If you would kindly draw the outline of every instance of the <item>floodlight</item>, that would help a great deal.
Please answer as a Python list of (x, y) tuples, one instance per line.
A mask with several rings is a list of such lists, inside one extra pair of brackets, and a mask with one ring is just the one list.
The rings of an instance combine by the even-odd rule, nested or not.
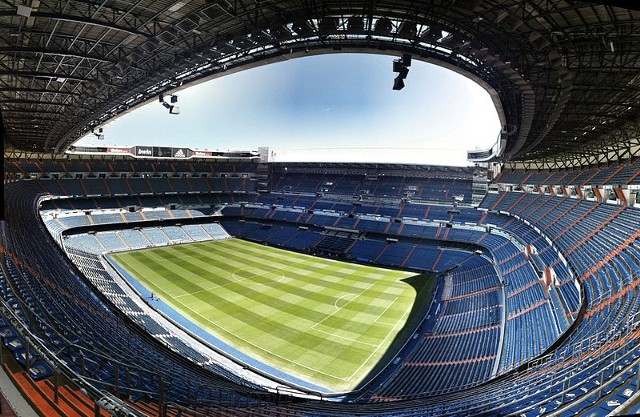
[(403, 79), (400, 75), (396, 77), (394, 81), (393, 90), (397, 90), (398, 91), (404, 88), (404, 83)]
[(103, 128), (101, 127), (96, 129), (92, 128), (91, 131), (98, 140), (104, 140), (105, 136), (104, 138)]
[(176, 105), (175, 104), (178, 100), (178, 96), (174, 95), (170, 95), (170, 100), (171, 104), (164, 101), (164, 97), (163, 93), (160, 93), (159, 97), (159, 101), (163, 106), (164, 107), (169, 110), (169, 114), (180, 114), (180, 108)]
[(393, 90), (400, 90), (404, 88), (404, 84), (403, 80), (407, 77), (411, 63), (411, 54), (403, 54), (402, 58), (393, 61), (393, 72), (399, 73), (394, 82)]

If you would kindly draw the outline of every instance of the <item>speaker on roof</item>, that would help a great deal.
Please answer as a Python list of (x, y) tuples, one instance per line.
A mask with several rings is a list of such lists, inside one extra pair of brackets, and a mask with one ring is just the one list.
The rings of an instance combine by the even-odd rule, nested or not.
[(412, 57), (411, 54), (403, 54), (402, 57), (402, 64), (407, 67), (411, 66)]

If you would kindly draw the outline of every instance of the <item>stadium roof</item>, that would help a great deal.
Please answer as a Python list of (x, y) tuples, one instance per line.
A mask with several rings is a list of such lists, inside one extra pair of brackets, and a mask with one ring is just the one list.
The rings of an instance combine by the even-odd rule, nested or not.
[(398, 1), (136, 0), (106, 0), (99, 2), (80, 0), (31, 0), (26, 7), (17, 1), (0, 3), (0, 109), (3, 122), (5, 148), (34, 152), (62, 152), (76, 140), (116, 116), (193, 83), (244, 69), (310, 53), (353, 52), (410, 53), (414, 58), (442, 65), (471, 77), (491, 92), (505, 127), (505, 160), (545, 162), (549, 166), (581, 165), (629, 157), (640, 149), (640, 6), (580, 1), (469, 0), (420, 2)]

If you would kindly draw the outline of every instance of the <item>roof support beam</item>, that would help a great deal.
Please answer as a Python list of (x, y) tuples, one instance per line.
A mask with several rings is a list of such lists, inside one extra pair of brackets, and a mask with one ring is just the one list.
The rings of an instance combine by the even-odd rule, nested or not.
[[(30, 18), (44, 18), (54, 20), (77, 23), (101, 27), (104, 28), (123, 32), (134, 35), (141, 36), (146, 38), (148, 35), (135, 29), (99, 20), (78, 16), (36, 11), (32, 11)], [(0, 17), (12, 17), (16, 15), (16, 11), (0, 11)]]
[(49, 73), (45, 72), (25, 71), (0, 71), (0, 76), (12, 76), (30, 78), (60, 79), (72, 81), (83, 82), (96, 81), (94, 80), (70, 75)]
[(55, 90), (40, 89), (22, 88), (14, 88), (0, 87), (0, 93), (7, 93), (16, 92), (21, 93), (44, 94), (55, 94), (64, 95), (79, 96), (81, 93), (70, 92)]
[(0, 55), (27, 54), (60, 56), (70, 58), (83, 59), (102, 62), (107, 62), (115, 64), (117, 61), (94, 55), (84, 55), (62, 50), (48, 49), (37, 48), (21, 47), (0, 47)]
[(69, 103), (55, 102), (50, 102), (38, 100), (18, 99), (4, 98), (0, 97), (0, 105), (11, 104), (18, 104), (44, 106), (62, 106), (66, 107), (71, 105)]

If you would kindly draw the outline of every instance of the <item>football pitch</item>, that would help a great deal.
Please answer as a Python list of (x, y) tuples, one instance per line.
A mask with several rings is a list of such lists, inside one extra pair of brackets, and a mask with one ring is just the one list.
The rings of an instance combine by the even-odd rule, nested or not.
[(311, 256), (283, 250), (237, 239), (222, 240), (148, 249), (112, 254), (112, 258), (132, 276), (175, 310), (221, 340), (255, 358), (286, 373), (336, 392), (351, 391), (370, 373), (392, 345), (396, 349), (407, 336), (406, 331), (415, 326), (415, 318), (410, 320), (417, 299), (423, 305), (431, 300), (419, 296), (424, 286), (433, 289), (434, 283), (432, 278), (405, 271), (384, 269)]

